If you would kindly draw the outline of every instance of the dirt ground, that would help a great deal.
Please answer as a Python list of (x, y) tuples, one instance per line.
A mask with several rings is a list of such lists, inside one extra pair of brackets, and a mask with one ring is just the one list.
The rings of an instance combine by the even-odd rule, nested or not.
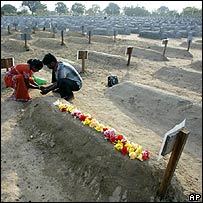
[[(9, 36), (5, 30), (1, 32), (1, 58), (14, 57), (14, 63), (24, 63), (30, 58), (37, 58), (42, 59), (46, 53), (52, 53), (60, 60), (71, 62), (80, 73), (82, 61), (77, 59), (77, 50), (88, 50), (89, 54), (85, 64), (85, 72), (81, 74), (84, 82), (81, 90), (75, 93), (73, 104), (82, 111), (90, 114), (99, 121), (111, 126), (130, 140), (141, 145), (150, 151), (152, 164), (158, 168), (165, 169), (171, 154), (166, 155), (158, 163), (157, 158), (164, 134), (186, 118), (186, 128), (191, 132), (180, 159), (174, 175), (182, 188), (182, 193), (187, 197), (193, 193), (202, 195), (202, 38), (194, 38), (189, 51), (187, 49), (186, 39), (169, 39), (165, 57), (162, 54), (164, 48), (159, 40), (141, 38), (137, 35), (118, 36), (115, 43), (112, 37), (98, 36), (92, 36), (91, 44), (88, 43), (88, 37), (69, 32), (64, 39), (65, 45), (61, 46), (61, 40), (59, 35), (54, 36), (49, 31), (37, 31), (28, 42), (29, 51), (25, 51), (24, 41), (20, 40), (20, 32), (14, 31)], [(35, 106), (40, 105), (42, 114), (38, 113), (38, 123), (48, 119), (45, 113), (45, 100), (54, 101), (58, 99), (58, 95), (53, 93), (44, 96), (40, 94), (38, 90), (29, 90), (33, 101), (28, 103), (16, 102), (8, 99), (14, 90), (5, 87), (3, 80), (5, 69), (1, 69), (1, 198), (1, 202), (30, 201), (48, 201), (59, 202), (88, 200), (89, 196), (85, 193), (77, 197), (77, 188), (72, 188), (71, 184), (62, 185), (52, 173), (55, 163), (64, 164), (56, 154), (52, 156), (43, 148), (38, 147), (26, 132), (21, 122), (25, 122), (26, 128), (32, 128), (32, 123), (26, 122), (26, 117), (31, 113), (31, 109), (35, 110)], [(107, 78), (110, 74), (118, 76), (119, 84), (112, 87), (107, 87)], [(45, 66), (36, 76), (44, 78), (50, 83), (51, 78), (50, 72)], [(133, 46), (133, 51), (129, 66), (126, 65), (128, 57), (125, 53), (127, 46)], [(108, 201), (126, 201), (123, 196), (118, 199), (111, 197)], [(49, 173), (43, 174), (44, 169), (49, 167)], [(75, 179), (72, 175), (70, 182), (74, 184)], [(173, 179), (171, 183), (176, 184)], [(186, 200), (180, 198), (179, 201)]]

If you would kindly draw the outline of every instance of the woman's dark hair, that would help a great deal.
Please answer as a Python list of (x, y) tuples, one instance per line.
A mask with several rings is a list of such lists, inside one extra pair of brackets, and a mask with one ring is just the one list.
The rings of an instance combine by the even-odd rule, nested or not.
[(33, 66), (39, 70), (42, 69), (43, 65), (42, 61), (41, 61), (37, 59), (30, 59), (27, 61), (27, 65), (28, 63), (32, 69)]
[(44, 65), (50, 64), (52, 62), (57, 62), (57, 60), (55, 56), (49, 53), (45, 55), (42, 61)]

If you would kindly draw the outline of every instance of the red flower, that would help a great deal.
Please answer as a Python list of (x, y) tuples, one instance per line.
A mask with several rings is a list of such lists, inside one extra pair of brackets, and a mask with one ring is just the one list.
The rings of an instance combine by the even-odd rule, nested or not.
[(126, 155), (128, 151), (126, 146), (123, 146), (122, 150), (121, 148), (121, 153), (125, 155), (125, 153)]
[(121, 140), (124, 145), (127, 143), (127, 140), (123, 139)]
[(103, 132), (104, 132), (109, 129), (107, 128), (103, 128)]
[(116, 136), (113, 136), (109, 138), (110, 142), (113, 143), (116, 141)]
[(110, 133), (108, 131), (106, 134), (105, 132), (105, 137), (108, 139), (110, 139)]
[(142, 155), (142, 159), (145, 160), (147, 159), (147, 157), (146, 153), (143, 153)]
[(142, 159), (145, 160), (151, 157), (150, 156), (150, 155), (148, 150), (145, 150), (142, 154)]
[(123, 139), (123, 135), (117, 135), (116, 138), (118, 140), (122, 140)]
[(62, 109), (61, 107), (61, 112), (66, 112), (66, 108), (64, 106)]
[(87, 116), (86, 116), (82, 114), (79, 116), (80, 121), (84, 121), (85, 120)]
[(74, 112), (70, 114), (75, 117), (79, 117), (81, 114), (81, 112)]

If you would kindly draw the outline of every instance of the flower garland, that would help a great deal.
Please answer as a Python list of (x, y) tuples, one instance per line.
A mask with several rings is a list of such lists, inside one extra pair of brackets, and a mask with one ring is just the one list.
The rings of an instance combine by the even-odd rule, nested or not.
[(131, 160), (138, 158), (141, 161), (146, 160), (150, 158), (150, 154), (148, 150), (143, 150), (142, 146), (134, 143), (132, 142), (130, 143), (124, 136), (120, 134), (116, 134), (116, 130), (108, 126), (105, 126), (97, 121), (96, 119), (92, 118), (90, 114), (84, 113), (83, 113), (78, 109), (71, 104), (64, 104), (58, 100), (52, 104), (57, 105), (61, 112), (66, 112), (70, 113), (73, 117), (78, 119), (85, 125), (87, 125), (92, 128), (99, 132), (103, 133), (106, 140), (107, 140), (111, 143), (114, 144), (114, 148), (119, 151), (124, 155), (128, 154)]

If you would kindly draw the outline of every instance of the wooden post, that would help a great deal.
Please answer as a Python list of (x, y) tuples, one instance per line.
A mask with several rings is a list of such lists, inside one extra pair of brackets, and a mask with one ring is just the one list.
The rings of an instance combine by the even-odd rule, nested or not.
[(82, 71), (84, 74), (85, 68), (85, 57), (83, 53), (82, 60)]
[(15, 23), (14, 28), (15, 26), (15, 31), (19, 31), (17, 29), (17, 25)]
[(89, 58), (88, 57), (88, 51), (84, 50), (79, 50), (77, 55), (77, 59), (82, 59), (82, 71), (80, 72), (84, 73), (85, 69), (85, 59)]
[[(24, 34), (25, 38), (25, 45), (26, 51), (29, 51), (29, 48), (27, 44), (27, 34)], [(28, 36), (28, 38), (29, 38), (29, 37)]]
[(166, 46), (164, 46), (163, 56), (165, 56), (165, 53), (168, 42), (168, 39), (164, 39), (162, 43)]
[(61, 30), (61, 36), (62, 40), (61, 45), (64, 45), (64, 39), (63, 30)]
[(82, 27), (82, 36), (85, 36), (84, 31), (84, 24)]
[(89, 33), (89, 44), (91, 44), (91, 31), (89, 31), (88, 35)]
[(132, 53), (133, 47), (127, 47), (128, 60), (127, 65), (128, 67), (130, 64), (131, 55)]
[(191, 43), (191, 40), (188, 40), (188, 46), (187, 51), (189, 51)]
[(114, 42), (116, 42), (116, 30), (114, 30)]
[(165, 195), (168, 187), (170, 183), (176, 167), (177, 165), (182, 152), (187, 139), (189, 134), (189, 130), (188, 132), (184, 127), (177, 135), (177, 136), (172, 152), (166, 169), (158, 192), (158, 195), (161, 199), (164, 198)]
[(25, 40), (25, 48), (27, 48), (27, 34), (24, 34)]
[(8, 73), (9, 63), (9, 62), (7, 58), (5, 62), (6, 62), (6, 70)]
[(8, 24), (8, 34), (11, 34), (10, 30), (10, 26)]

